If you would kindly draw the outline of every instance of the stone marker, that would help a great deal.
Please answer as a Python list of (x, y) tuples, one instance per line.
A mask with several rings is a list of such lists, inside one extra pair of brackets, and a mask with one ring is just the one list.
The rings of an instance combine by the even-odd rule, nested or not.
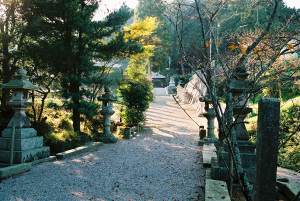
[(130, 139), (131, 137), (131, 128), (130, 127), (126, 127), (124, 131), (124, 138), (126, 139)]
[(277, 166), (278, 144), (279, 125), (280, 113), (280, 104), (279, 100), (271, 98), (269, 99), (262, 98), (259, 102), (258, 107), (259, 107), (258, 116), (258, 129), (257, 136), (256, 159), (256, 172), (255, 176), (254, 197), (254, 201), (274, 201), (276, 196), (276, 180)]

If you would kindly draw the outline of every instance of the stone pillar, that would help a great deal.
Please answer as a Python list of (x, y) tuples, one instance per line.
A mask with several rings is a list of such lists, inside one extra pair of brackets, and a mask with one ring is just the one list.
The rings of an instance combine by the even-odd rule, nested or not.
[(103, 115), (104, 121), (103, 128), (104, 126), (103, 133), (99, 133), (97, 137), (95, 139), (105, 143), (114, 143), (118, 141), (118, 137), (117, 139), (110, 131), (111, 122), (110, 124), (110, 122), (111, 116), (115, 113), (112, 108), (113, 108), (112, 101), (116, 101), (116, 99), (112, 94), (110, 88), (111, 87), (105, 86), (105, 93), (100, 97), (97, 99), (103, 102), (102, 105), (102, 110), (99, 112)]
[(277, 171), (278, 139), (279, 130), (280, 108), (280, 101), (276, 99), (266, 99), (262, 98), (259, 102), (258, 121), (257, 143), (256, 150), (256, 175), (255, 173), (254, 200), (257, 201), (274, 201), (276, 194), (276, 177)]
[(215, 113), (214, 109), (210, 108), (209, 108), (206, 113), (203, 114), (203, 116), (207, 118), (207, 138), (215, 139), (216, 138), (214, 132), (215, 127), (214, 126), (214, 120), (216, 116)]

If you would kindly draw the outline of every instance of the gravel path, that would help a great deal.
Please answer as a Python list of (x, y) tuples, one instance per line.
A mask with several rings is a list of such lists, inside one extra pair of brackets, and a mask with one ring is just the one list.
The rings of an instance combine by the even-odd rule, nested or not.
[(203, 200), (204, 178), (205, 172), (200, 161), (201, 154), (197, 145), (196, 141), (198, 137), (198, 128), (176, 104), (171, 96), (160, 96), (152, 103), (147, 115), (147, 119), (146, 128), (138, 135), (132, 139), (128, 140), (122, 140), (115, 144), (106, 144), (92, 152), (85, 153), (60, 161), (49, 162), (34, 166), (30, 171), (19, 176), (3, 180), (0, 184), (0, 201), (14, 200), (36, 200), (40, 201), (45, 200), (49, 201), (68, 200), (159, 200)]

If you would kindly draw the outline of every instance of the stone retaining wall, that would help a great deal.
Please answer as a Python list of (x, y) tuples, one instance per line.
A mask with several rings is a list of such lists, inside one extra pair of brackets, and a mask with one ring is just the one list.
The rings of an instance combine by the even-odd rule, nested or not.
[(206, 92), (206, 88), (205, 86), (196, 74), (194, 74), (193, 77), (194, 78), (183, 87), (179, 85), (177, 87), (177, 96), (181, 102), (186, 104), (188, 103), (192, 105), (199, 113), (201, 113), (205, 112), (204, 109), (204, 102), (200, 102), (200, 97), (204, 96)]

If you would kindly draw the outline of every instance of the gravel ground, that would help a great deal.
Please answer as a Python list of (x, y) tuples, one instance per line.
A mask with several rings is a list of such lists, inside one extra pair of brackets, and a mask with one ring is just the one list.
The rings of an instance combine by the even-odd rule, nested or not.
[(196, 142), (198, 135), (198, 128), (196, 124), (190, 120), (188, 116), (180, 109), (171, 96), (160, 96), (152, 103), (147, 115), (147, 119), (146, 128), (138, 135), (132, 139), (128, 140), (122, 140), (115, 144), (106, 144), (92, 152), (85, 153), (60, 161), (49, 162), (34, 166), (30, 171), (19, 176), (6, 179), (0, 182), (0, 201), (14, 200), (48, 200), (127, 200), (204, 200), (203, 195), (205, 172), (201, 163), (201, 154)]

